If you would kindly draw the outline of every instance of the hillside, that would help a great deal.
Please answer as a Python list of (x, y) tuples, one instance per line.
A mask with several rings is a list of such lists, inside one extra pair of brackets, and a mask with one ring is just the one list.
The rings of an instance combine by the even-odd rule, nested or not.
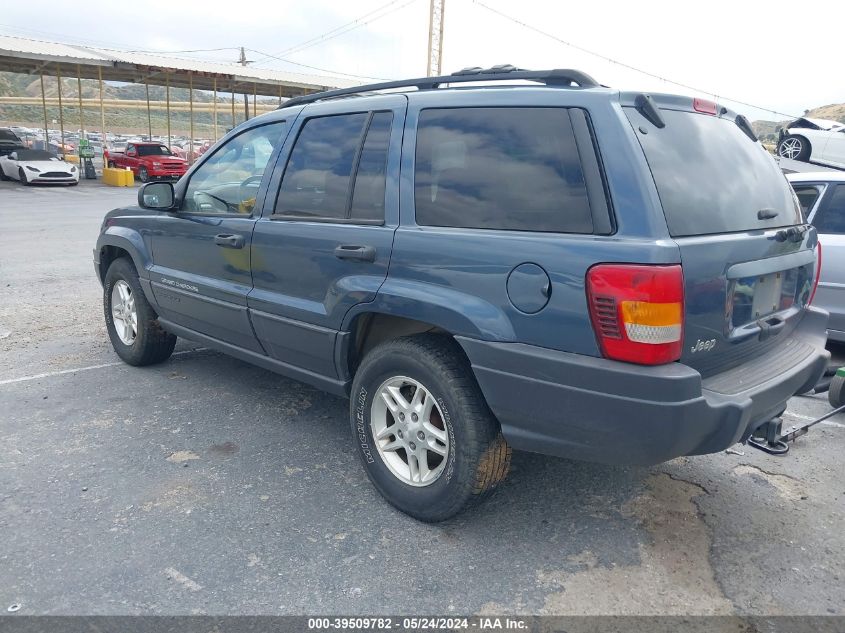
[[(762, 120), (752, 122), (752, 126), (760, 141), (776, 143), (778, 132), (778, 128), (782, 127), (790, 122), (790, 120), (776, 121), (771, 121)], [(834, 120), (845, 123), (845, 103), (841, 104), (831, 104), (819, 107), (806, 111), (804, 116), (812, 118), (816, 118)]]

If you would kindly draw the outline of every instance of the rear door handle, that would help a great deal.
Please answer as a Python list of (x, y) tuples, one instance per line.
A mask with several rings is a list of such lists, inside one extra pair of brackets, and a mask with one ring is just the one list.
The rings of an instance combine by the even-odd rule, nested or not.
[(340, 259), (365, 262), (374, 262), (376, 258), (376, 250), (373, 246), (357, 245), (339, 245), (334, 250), (334, 255)]
[(217, 234), (214, 239), (215, 244), (222, 247), (239, 249), (244, 247), (245, 241), (243, 235), (229, 234)]

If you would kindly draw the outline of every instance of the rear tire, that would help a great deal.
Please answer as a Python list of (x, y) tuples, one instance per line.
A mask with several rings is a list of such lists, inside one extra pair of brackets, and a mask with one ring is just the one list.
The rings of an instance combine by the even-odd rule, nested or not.
[(2, 168), (0, 168), (0, 181), (7, 181), (11, 179), (7, 176), (6, 175)]
[(110, 168), (115, 168), (115, 164), (114, 161), (109, 160), (107, 164), (107, 167)]
[[(391, 340), (376, 347), (365, 356), (354, 378), (350, 408), (351, 427), (358, 454), (371, 481), (388, 502), (406, 514), (426, 522), (444, 521), (487, 497), (505, 478), (509, 470), (511, 450), (502, 436), (499, 424), (489, 409), (467, 361), (455, 341), (444, 335), (425, 334)], [(423, 390), (421, 402), (413, 400), (419, 388)], [(419, 474), (428, 472), (429, 480)], [(399, 444), (405, 448), (390, 448)]]
[(838, 408), (845, 405), (845, 377), (841, 376), (834, 376), (831, 381), (828, 396), (829, 403), (834, 408)]
[(809, 159), (811, 152), (811, 147), (809, 142), (805, 137), (796, 135), (788, 135), (781, 140), (778, 146), (777, 152), (779, 156), (790, 159), (805, 162)]
[[(163, 330), (158, 322), (157, 315), (147, 300), (140, 285), (137, 272), (131, 260), (121, 257), (113, 261), (109, 267), (104, 280), (104, 314), (108, 333), (114, 350), (123, 361), (134, 366), (143, 366), (159, 363), (169, 358), (174, 349), (177, 337)], [(128, 301), (120, 301), (121, 294), (131, 300), (131, 306), (127, 307)], [(127, 319), (133, 323), (128, 324)], [(130, 317), (133, 312), (134, 318)]]

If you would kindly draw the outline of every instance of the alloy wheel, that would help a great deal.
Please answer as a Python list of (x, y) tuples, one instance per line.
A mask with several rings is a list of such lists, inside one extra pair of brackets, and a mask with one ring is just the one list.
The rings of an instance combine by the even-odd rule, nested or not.
[(111, 295), (111, 309), (115, 331), (122, 342), (128, 346), (132, 345), (137, 337), (138, 325), (138, 319), (134, 294), (128, 283), (123, 280), (118, 280), (113, 287)]
[(441, 476), (447, 464), (450, 446), (449, 436), (441, 409), (431, 391), (414, 379), (402, 376), (388, 378), (378, 389), (371, 408), (370, 426), (378, 453), (392, 474), (405, 484), (418, 487), (430, 486)]
[(787, 138), (781, 142), (779, 153), (783, 157), (794, 160), (800, 155), (803, 149), (803, 145), (800, 139), (794, 138)]

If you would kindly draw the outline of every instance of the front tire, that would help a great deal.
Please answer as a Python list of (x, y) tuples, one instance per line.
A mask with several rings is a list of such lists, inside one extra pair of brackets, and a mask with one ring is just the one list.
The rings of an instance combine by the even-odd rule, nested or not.
[(145, 167), (141, 167), (139, 170), (138, 175), (139, 175), (139, 179), (142, 183), (146, 183), (149, 181), (149, 177), (147, 169)]
[(502, 436), (498, 422), (489, 410), (469, 365), (457, 344), (447, 336), (425, 334), (392, 340), (379, 345), (365, 356), (355, 376), (350, 407), (351, 426), (358, 454), (371, 481), (387, 501), (403, 512), (422, 521), (433, 522), (448, 519), (489, 495), (506, 476), (510, 465), (511, 450)]
[(147, 300), (140, 285), (137, 272), (131, 261), (126, 258), (118, 258), (111, 263), (106, 274), (104, 282), (104, 312), (107, 329), (114, 350), (123, 361), (130, 365), (141, 366), (159, 363), (169, 358), (174, 349), (177, 337), (163, 330), (158, 322), (157, 315)]
[(20, 183), (26, 186), (32, 185), (31, 184), (27, 179), (25, 172), (23, 168), (19, 168), (19, 172), (18, 174)]
[(804, 136), (790, 135), (782, 139), (778, 146), (777, 152), (779, 156), (794, 160), (806, 162), (810, 158), (811, 149), (809, 141)]

